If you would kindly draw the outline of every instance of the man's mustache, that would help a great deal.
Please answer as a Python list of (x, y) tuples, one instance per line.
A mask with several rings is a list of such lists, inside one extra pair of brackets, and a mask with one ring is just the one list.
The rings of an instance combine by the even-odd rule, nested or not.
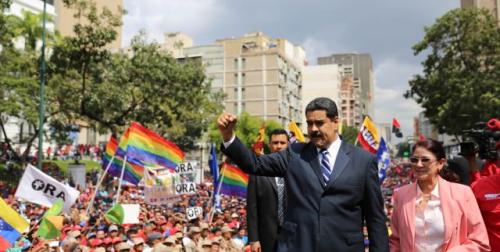
[(312, 132), (311, 135), (312, 138), (319, 137), (321, 137), (321, 133), (319, 132)]

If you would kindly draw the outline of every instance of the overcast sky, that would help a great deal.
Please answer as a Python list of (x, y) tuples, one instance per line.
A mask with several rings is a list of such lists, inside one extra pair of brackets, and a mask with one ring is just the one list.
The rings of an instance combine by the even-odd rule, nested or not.
[(315, 65), (317, 56), (325, 56), (335, 53), (357, 52), (371, 54), (374, 63), (375, 85), (375, 122), (391, 122), (393, 117), (399, 118), (405, 136), (413, 133), (412, 119), (421, 110), (415, 102), (405, 99), (401, 96), (408, 87), (408, 81), (415, 74), (421, 72), (422, 56), (415, 57), (410, 47), (422, 39), (424, 26), (429, 26), (440, 16), (452, 9), (459, 7), (460, 0), (318, 0), (255, 0), (251, 1), (231, 0), (124, 0), (124, 6), (128, 13), (124, 18), (124, 31), (122, 45), (128, 45), (131, 37), (138, 33), (139, 29), (145, 29), (150, 39), (163, 43), (163, 33), (181, 31), (192, 37), (196, 45), (209, 44), (220, 38), (239, 37), (248, 32), (261, 31), (274, 38), (284, 38), (305, 48), (309, 62)]

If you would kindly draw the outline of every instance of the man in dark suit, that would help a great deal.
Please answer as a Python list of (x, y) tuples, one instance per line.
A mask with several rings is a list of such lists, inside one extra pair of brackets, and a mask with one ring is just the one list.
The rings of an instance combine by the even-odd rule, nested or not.
[(389, 251), (387, 228), (385, 224), (386, 218), (383, 208), (383, 201), (379, 184), (376, 158), (368, 152), (342, 141), (337, 133), (339, 123), (337, 108), (334, 102), (327, 98), (316, 98), (307, 105), (306, 110), (307, 131), (310, 139), (310, 143), (295, 143), (282, 151), (258, 157), (248, 150), (234, 134), (234, 128), (238, 118), (226, 112), (220, 115), (217, 122), (224, 141), (222, 151), (245, 172), (262, 176), (284, 176), (287, 195), (287, 207), (283, 224), (278, 237), (278, 251), (324, 251), (359, 252), (364, 251), (363, 224), (367, 225), (370, 251)]
[[(281, 177), (265, 177), (250, 175), (248, 186), (247, 201), (247, 227), (249, 240), (252, 252), (271, 252), (276, 251), (277, 245), (276, 240), (278, 232), (278, 228), (283, 221), (285, 193), (284, 188), (284, 179)], [(287, 133), (284, 129), (275, 129), (270, 133), (269, 140), (269, 148), (272, 153), (281, 151), (287, 148), (289, 141), (289, 137)]]

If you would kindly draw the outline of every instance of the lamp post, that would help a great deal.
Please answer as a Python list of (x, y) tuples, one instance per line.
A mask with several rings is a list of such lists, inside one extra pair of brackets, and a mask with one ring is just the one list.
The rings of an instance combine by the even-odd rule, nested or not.
[(45, 121), (44, 115), (45, 111), (44, 106), (44, 97), (45, 75), (45, 57), (46, 35), (46, 14), (47, 16), (46, 8), (47, 0), (43, 0), (43, 15), (42, 38), (42, 42), (40, 62), (40, 93), (39, 116), (39, 126), (38, 137), (39, 141), (38, 148), (38, 168), (40, 169), (42, 168), (43, 154), (43, 135), (44, 119)]

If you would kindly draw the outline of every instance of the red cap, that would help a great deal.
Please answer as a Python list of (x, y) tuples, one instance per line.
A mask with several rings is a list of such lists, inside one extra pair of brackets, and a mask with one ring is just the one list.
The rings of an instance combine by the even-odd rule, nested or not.
[(104, 244), (111, 244), (113, 240), (111, 238), (107, 237), (103, 240)]
[(122, 242), (122, 239), (120, 237), (116, 237), (112, 239), (112, 243), (114, 244)]
[(93, 246), (98, 246), (102, 244), (104, 242), (100, 239), (93, 239), (90, 241), (90, 245)]

